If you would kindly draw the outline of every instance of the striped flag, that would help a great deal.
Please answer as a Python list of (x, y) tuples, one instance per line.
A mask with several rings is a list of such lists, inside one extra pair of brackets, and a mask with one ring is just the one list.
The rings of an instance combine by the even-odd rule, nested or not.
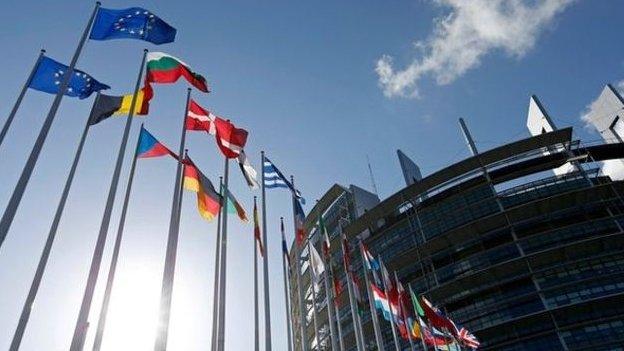
[(254, 222), (254, 233), (255, 239), (257, 242), (259, 251), (262, 256), (264, 256), (264, 250), (261, 235), (259, 223), (259, 219), (257, 207), (256, 199), (254, 196), (254, 208), (253, 212)]
[(299, 199), (295, 199), (295, 221), (296, 239), (297, 245), (301, 246), (305, 240), (306, 236), (304, 224), (305, 218), (305, 214), (301, 205)]
[(215, 189), (212, 183), (195, 165), (189, 157), (184, 160), (184, 188), (197, 193), (197, 204), (200, 215), (205, 219), (209, 221), (213, 219), (219, 212), (223, 199)]
[(241, 221), (246, 222), (248, 222), (248, 218), (246, 212), (242, 206), (234, 196), (228, 189), (227, 192), (227, 207), (228, 213), (236, 213)]
[(291, 182), (287, 180), (280, 170), (265, 156), (264, 161), (263, 167), (264, 173), (264, 177), (263, 181), (266, 188), (286, 188), (290, 189), (293, 194), (296, 198), (300, 199), (303, 204), (305, 204), (305, 201), (298, 190), (294, 188)]
[(284, 256), (285, 256), (289, 266), (290, 266), (291, 263), (286, 240), (285, 238), (285, 234), (283, 218), (280, 218), (281, 224), (280, 222), (280, 227), (282, 239), (282, 252)]
[(319, 214), (319, 230), (321, 231), (322, 237), (322, 247), (323, 253), (325, 258), (328, 259), (330, 256), (331, 243), (329, 237), (322, 215), (323, 214)]

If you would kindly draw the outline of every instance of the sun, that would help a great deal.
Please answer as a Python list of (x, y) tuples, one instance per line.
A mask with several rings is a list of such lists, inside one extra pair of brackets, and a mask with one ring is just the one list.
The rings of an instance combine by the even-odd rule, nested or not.
[[(147, 269), (143, 263), (126, 266), (123, 271), (119, 271), (116, 277), (109, 307), (109, 312), (102, 344), (102, 350), (127, 351), (152, 350), (156, 333), (156, 329), (160, 295), (160, 284), (161, 276), (158, 272)], [(92, 323), (93, 333), (96, 326)]]

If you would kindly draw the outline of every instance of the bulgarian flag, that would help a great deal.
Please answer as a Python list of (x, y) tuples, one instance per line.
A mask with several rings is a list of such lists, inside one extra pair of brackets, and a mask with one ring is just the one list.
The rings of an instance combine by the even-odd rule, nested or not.
[(199, 74), (192, 71), (188, 65), (179, 59), (166, 53), (158, 52), (149, 52), (147, 55), (147, 60), (146, 81), (149, 83), (175, 83), (182, 75), (191, 85), (204, 92), (210, 92), (205, 78)]

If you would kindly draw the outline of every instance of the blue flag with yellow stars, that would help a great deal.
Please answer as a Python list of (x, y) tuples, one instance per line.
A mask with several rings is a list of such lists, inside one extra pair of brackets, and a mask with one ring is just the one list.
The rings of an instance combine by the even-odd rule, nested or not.
[(147, 41), (158, 45), (175, 41), (176, 29), (172, 27), (161, 19), (149, 11), (138, 7), (118, 10), (100, 8), (90, 34), (90, 39), (97, 40), (122, 39), (137, 39)]
[[(57, 93), (62, 82), (64, 75), (68, 70), (67, 66), (47, 57), (43, 57), (39, 64), (35, 73), (29, 85), (30, 88), (41, 91), (53, 94)], [(82, 99), (89, 97), (94, 92), (109, 89), (109, 86), (99, 82), (89, 75), (79, 70), (74, 70), (68, 86), (65, 92), (65, 95)]]

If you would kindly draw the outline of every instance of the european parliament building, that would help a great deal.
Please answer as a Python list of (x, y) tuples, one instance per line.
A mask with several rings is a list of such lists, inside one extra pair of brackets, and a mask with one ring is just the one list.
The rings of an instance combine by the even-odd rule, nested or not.
[[(310, 242), (320, 250), (317, 219), (322, 214), (331, 239), (331, 253), (336, 263), (335, 275), (345, 282), (339, 233), (344, 232), (351, 244), (363, 240), (374, 255), (380, 255), (390, 271), (396, 271), (400, 280), (444, 309), (448, 316), (470, 330), (481, 342), (480, 350), (593, 350), (624, 350), (624, 120), (624, 101), (611, 86), (606, 86), (588, 119), (602, 133), (602, 143), (586, 144), (573, 139), (572, 128), (557, 129), (537, 98), (531, 97), (527, 123), (531, 136), (488, 150), (477, 150), (464, 127), (472, 156), (421, 178), (417, 165), (400, 151), (399, 158), (407, 186), (381, 201), (373, 194), (354, 186), (346, 187), (335, 185), (325, 193), (307, 216), (306, 225)], [(290, 256), (301, 261), (301, 288), (292, 273), (290, 281), (290, 296), (295, 350), (331, 350), (326, 291), (322, 288), (312, 294), (306, 249), (299, 255), (294, 247)], [(342, 351), (356, 350), (349, 300), (345, 291), (337, 299)], [(360, 317), (367, 350), (376, 350), (369, 309), (367, 305)], [(394, 350), (390, 325), (379, 316), (387, 351)], [(352, 256), (354, 266), (364, 282), (360, 253), (356, 250)], [(301, 325), (300, 305), (305, 308), (303, 329)], [(304, 297), (303, 305), (299, 300), (299, 287)], [(410, 349), (406, 341), (400, 350)]]

